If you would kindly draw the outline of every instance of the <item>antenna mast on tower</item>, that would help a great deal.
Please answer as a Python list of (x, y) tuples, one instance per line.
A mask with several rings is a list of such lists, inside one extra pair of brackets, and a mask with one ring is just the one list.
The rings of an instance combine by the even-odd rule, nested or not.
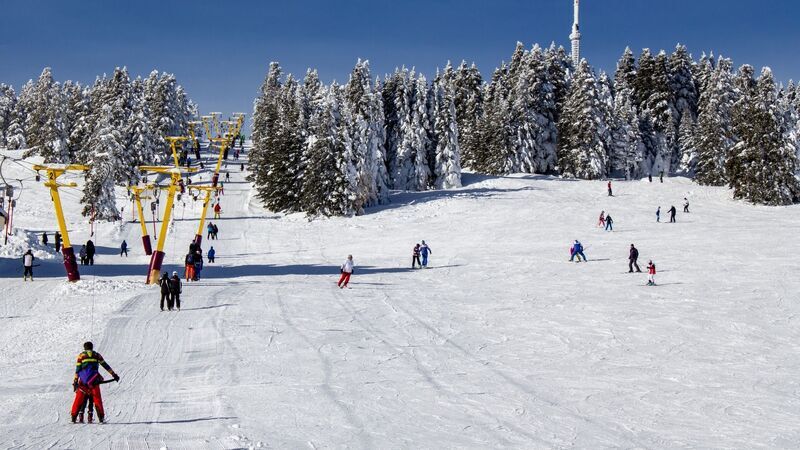
[(577, 66), (580, 61), (580, 45), (581, 35), (579, 29), (579, 0), (574, 0), (574, 20), (572, 28), (572, 33), (570, 34), (570, 38), (572, 46), (572, 50), (571, 55), (574, 65)]

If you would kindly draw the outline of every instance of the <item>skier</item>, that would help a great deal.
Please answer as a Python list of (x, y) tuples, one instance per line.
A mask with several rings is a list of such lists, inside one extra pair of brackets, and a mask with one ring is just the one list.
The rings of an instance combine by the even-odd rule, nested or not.
[(224, 195), (224, 183), (220, 182), (219, 185), (219, 191), (218, 189), (219, 195)]
[(670, 215), (670, 223), (674, 223), (676, 222), (675, 217), (676, 213), (676, 209), (674, 205), (672, 205), (670, 209), (668, 211)]
[(428, 245), (426, 244), (424, 240), (422, 240), (422, 246), (420, 247), (420, 251), (422, 258), (422, 266), (423, 268), (427, 268), (429, 254), (433, 255), (432, 254), (432, 251)]
[(245, 169), (245, 167), (244, 163), (241, 163), (240, 166), (240, 170), (242, 173)]
[(127, 258), (128, 254), (127, 247), (127, 243), (124, 239), (123, 241), (120, 248), (121, 249), (120, 256), (124, 253)]
[(213, 235), (213, 223), (209, 222), (209, 223), (207, 226), (207, 239), (211, 239)]
[(92, 240), (88, 240), (86, 244), (86, 248), (87, 264), (93, 266), (94, 260), (94, 256), (96, 251), (95, 246)]
[(655, 264), (650, 260), (647, 267), (649, 276), (648, 279), (648, 285), (653, 286), (655, 285), (655, 282), (656, 268)]
[(80, 250), (79, 253), (81, 265), (86, 265), (87, 263), (87, 254), (85, 245), (82, 245)]
[(117, 383), (120, 378), (104, 360), (100, 354), (94, 351), (92, 342), (84, 342), (83, 347), (84, 351), (78, 355), (73, 383), (73, 390), (76, 395), (72, 407), (71, 413), (72, 423), (83, 422), (83, 409), (87, 402), (90, 406), (89, 410), (88, 423), (93, 422), (91, 404), (96, 409), (99, 422), (104, 422), (104, 410), (100, 388), (103, 379), (99, 372), (99, 366), (103, 367)]
[(216, 240), (218, 239), (218, 226), (215, 224), (213, 224), (213, 239)]
[(214, 246), (211, 246), (207, 253), (208, 262), (210, 263), (214, 263), (215, 261), (215, 251), (213, 247)]
[(581, 243), (577, 240), (576, 239), (574, 245), (573, 243), (572, 251), (572, 255), (569, 262), (573, 261), (573, 260), (575, 256), (582, 257), (584, 261), (588, 261), (588, 259), (583, 252), (583, 247)]
[(351, 276), (354, 271), (354, 264), (352, 255), (348, 255), (347, 259), (340, 268), (341, 276), (337, 284), (342, 289), (347, 287)]
[(412, 251), (412, 269), (415, 269), (418, 264), (421, 269), (422, 265), (420, 261), (420, 245), (418, 242), (414, 247)]
[(180, 296), (182, 289), (181, 281), (178, 275), (177, 271), (174, 271), (169, 283), (170, 299), (170, 304), (174, 304), (178, 311), (180, 310)]
[(613, 220), (609, 213), (606, 216), (606, 223), (605, 230), (608, 231), (613, 231)]
[(24, 270), (23, 277), (24, 281), (27, 281), (27, 277), (30, 276), (32, 282), (33, 280), (33, 262), (35, 258), (29, 248), (23, 256), (23, 266)]
[(185, 260), (185, 275), (186, 281), (194, 280), (194, 253), (191, 252), (186, 255)]
[(46, 232), (43, 232), (42, 234), (42, 238), (41, 238), (43, 246), (47, 246), (48, 244), (48, 237)]
[(638, 249), (635, 248), (634, 244), (631, 244), (629, 254), (629, 273), (633, 273), (633, 267), (635, 267), (637, 272), (641, 272), (640, 268), (638, 265), (638, 258), (639, 254)]
[(663, 182), (664, 171), (662, 169), (660, 172), (660, 183), (664, 183)]
[(613, 196), (612, 187), (611, 181), (609, 180), (607, 184), (608, 194), (608, 196)]
[(605, 212), (603, 211), (601, 211), (598, 222), (598, 227), (602, 227), (601, 228), (605, 227), (605, 220), (606, 222), (605, 216)]
[[(569, 255), (570, 254), (572, 258), (574, 254), (574, 248), (575, 248), (574, 244), (570, 247), (569, 251)], [(582, 260), (580, 256), (577, 256), (577, 262), (581, 262)], [(571, 258), (570, 260), (572, 260)]]
[(173, 306), (170, 295), (170, 281), (168, 272), (163, 272), (162, 276), (159, 281), (161, 296), (160, 303), (160, 307), (161, 311), (164, 311), (164, 307), (165, 299), (167, 304), (168, 310), (172, 310)]
[(685, 213), (689, 213), (689, 203), (687, 198), (684, 198), (684, 205), (683, 212)]
[(656, 212), (657, 223), (658, 222), (660, 222), (660, 217), (661, 209), (659, 205)]
[(194, 256), (194, 276), (193, 281), (199, 281), (201, 272), (203, 268), (203, 258), (201, 253), (198, 249)]
[(652, 183), (652, 173), (649, 173), (648, 176), (649, 182)]
[(225, 181), (228, 182), (230, 181), (230, 173), (228, 172), (226, 172)]
[(214, 218), (216, 219), (220, 219), (221, 207), (219, 203), (219, 202), (215, 204), (214, 209)]
[(56, 231), (54, 239), (55, 243), (55, 249), (56, 253), (60, 252), (62, 241), (62, 237), (60, 233), (61, 232)]

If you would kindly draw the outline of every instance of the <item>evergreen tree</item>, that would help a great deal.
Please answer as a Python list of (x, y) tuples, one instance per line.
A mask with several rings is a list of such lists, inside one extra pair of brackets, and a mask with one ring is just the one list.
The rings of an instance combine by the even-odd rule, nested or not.
[(416, 186), (415, 180), (414, 161), (415, 152), (414, 143), (414, 135), (413, 114), (414, 102), (418, 100), (417, 96), (426, 94), (417, 92), (414, 72), (409, 73), (407, 70), (403, 69), (396, 78), (395, 96), (393, 100), (395, 104), (396, 126), (394, 132), (395, 146), (394, 159), (389, 162), (390, 172), (394, 189), (403, 190), (415, 190)]
[(642, 164), (644, 148), (639, 128), (639, 118), (634, 102), (632, 88), (623, 81), (615, 94), (613, 119), (611, 133), (612, 138), (609, 150), (609, 162), (611, 173), (622, 174), (629, 180), (641, 178), (642, 172)]
[(435, 132), (436, 136), (435, 171), (435, 185), (437, 189), (449, 189), (461, 187), (461, 171), (458, 127), (457, 123), (453, 89), (446, 76), (435, 85)]
[(622, 89), (626, 87), (632, 90), (635, 86), (637, 75), (637, 70), (634, 56), (630, 48), (627, 47), (617, 63), (614, 80), (614, 89)]
[(91, 169), (86, 175), (86, 181), (81, 202), (85, 206), (82, 212), (84, 216), (93, 216), (95, 220), (115, 220), (119, 218), (114, 189), (117, 172), (122, 164), (123, 149), (122, 138), (117, 127), (114, 123), (114, 107), (108, 104), (102, 106), (96, 126), (88, 142)]
[(70, 159), (64, 120), (66, 105), (61, 89), (60, 84), (54, 81), (50, 68), (45, 68), (36, 83), (29, 81), (20, 96), (20, 101), (26, 114), (24, 128), (26, 142), (31, 149), (25, 156), (36, 155), (41, 156), (45, 162), (68, 163)]
[(428, 115), (428, 86), (426, 78), (421, 74), (416, 81), (415, 96), (411, 111), (412, 130), (410, 146), (414, 149), (414, 179), (411, 183), (414, 190), (428, 190), (434, 183), (430, 167), (428, 155), (433, 144), (433, 140), (429, 134), (430, 124), (430, 119)]
[[(741, 140), (734, 145), (731, 156), (726, 162), (729, 182), (734, 191), (734, 197), (765, 205), (787, 205), (797, 201), (800, 196), (800, 185), (795, 175), (797, 168), (796, 150), (786, 137), (784, 128), (777, 106), (776, 88), (771, 69), (765, 68), (752, 90), (748, 90), (734, 108), (734, 129)], [(746, 70), (741, 79), (745, 81)]]
[(7, 147), (7, 143), (8, 131), (10, 127), (17, 101), (14, 89), (10, 86), (0, 83), (0, 147)]
[(462, 159), (462, 164), (466, 167), (472, 167), (474, 163), (474, 156), (481, 144), (479, 129), (483, 114), (483, 84), (481, 75), (474, 63), (469, 68), (463, 60), (461, 65), (457, 68), (454, 79), (456, 118), (458, 125), (459, 137)]
[(605, 176), (607, 150), (601, 138), (603, 130), (602, 108), (598, 96), (596, 79), (586, 60), (582, 60), (574, 74), (561, 116), (559, 123), (560, 138), (559, 143), (559, 168), (563, 176), (587, 179), (598, 179)]
[(480, 133), (482, 145), (475, 156), (474, 169), (480, 172), (496, 175), (500, 175), (510, 173), (515, 153), (513, 138), (511, 107), (508, 98), (508, 88), (505, 83), (505, 78), (507, 71), (506, 66), (504, 65), (494, 71), (490, 85), (486, 88), (484, 108), (485, 112), (480, 128)]
[(697, 149), (697, 162), (695, 168), (695, 180), (698, 184), (721, 186), (727, 182), (725, 170), (725, 159), (730, 149), (735, 142), (734, 135), (731, 125), (731, 113), (735, 98), (734, 86), (730, 70), (731, 64), (729, 60), (720, 58), (719, 62), (700, 97), (699, 112), (697, 124), (695, 131), (694, 144)]
[(692, 71), (692, 59), (685, 46), (681, 45), (677, 45), (675, 51), (670, 55), (669, 62), (669, 76), (670, 88), (673, 94), (675, 110), (678, 113), (675, 118), (676, 124), (680, 123), (684, 111), (688, 111), (691, 115), (692, 120), (696, 119), (698, 104), (698, 94)]
[(678, 142), (681, 154), (680, 170), (688, 175), (693, 176), (696, 169), (698, 154), (695, 142), (695, 125), (690, 111), (685, 110), (681, 117), (681, 121), (678, 130)]

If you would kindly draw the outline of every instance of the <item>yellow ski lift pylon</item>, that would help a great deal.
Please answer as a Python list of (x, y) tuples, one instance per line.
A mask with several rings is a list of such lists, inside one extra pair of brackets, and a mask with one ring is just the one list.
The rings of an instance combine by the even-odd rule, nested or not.
[(142, 231), (142, 241), (146, 256), (147, 255), (152, 255), (152, 250), (151, 239), (148, 233), (141, 200), (146, 199), (150, 199), (151, 197), (140, 195), (144, 192), (154, 187), (154, 184), (147, 184), (143, 187), (135, 186), (129, 186), (128, 189), (133, 195)]
[(75, 255), (74, 249), (71, 245), (58, 189), (61, 187), (77, 187), (77, 184), (73, 182), (67, 183), (58, 183), (57, 179), (65, 173), (70, 171), (79, 172), (84, 172), (89, 170), (91, 166), (71, 164), (63, 166), (35, 165), (32, 168), (37, 171), (42, 170), (47, 172), (47, 180), (43, 184), (50, 189), (51, 196), (54, 206), (59, 229), (62, 239), (62, 253), (64, 260), (64, 264), (67, 274), (68, 281), (73, 282), (80, 280), (80, 276)]

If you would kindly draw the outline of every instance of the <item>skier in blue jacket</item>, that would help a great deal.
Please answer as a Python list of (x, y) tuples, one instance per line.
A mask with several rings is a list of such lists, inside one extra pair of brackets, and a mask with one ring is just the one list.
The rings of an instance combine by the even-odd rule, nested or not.
[(583, 258), (584, 261), (588, 261), (588, 260), (583, 252), (583, 247), (581, 243), (577, 240), (576, 239), (574, 244), (573, 244), (571, 257), (569, 261), (573, 261), (575, 257), (575, 256), (579, 256)]
[(426, 241), (422, 240), (422, 244), (420, 247), (420, 253), (422, 257), (422, 262), (421, 264), (423, 268), (427, 268), (428, 256), (430, 254), (432, 254), (432, 250), (430, 248), (425, 242)]

